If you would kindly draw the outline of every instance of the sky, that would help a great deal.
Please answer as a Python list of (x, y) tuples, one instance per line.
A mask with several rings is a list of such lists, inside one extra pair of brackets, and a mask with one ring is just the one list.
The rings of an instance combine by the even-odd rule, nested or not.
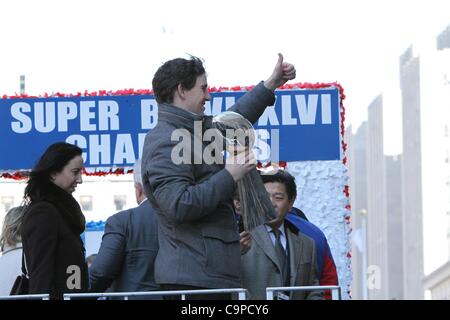
[(345, 89), (346, 125), (352, 124), (354, 131), (367, 116), (367, 106), (382, 92), (388, 98), (384, 109), (385, 131), (385, 154), (401, 153), (401, 123), (398, 90), (398, 58), (411, 44), (432, 43), (438, 34), (450, 24), (450, 0), (339, 0), (304, 0), (255, 1), (175, 0), (153, 1), (129, 0), (1, 0), (0, 5), (1, 48), (0, 53), (0, 94), (14, 95), (19, 92), (19, 76), (26, 75), (26, 93), (36, 95), (55, 92), (74, 93), (85, 90), (150, 89), (154, 72), (165, 60), (190, 54), (204, 58), (210, 86), (252, 85), (267, 78), (273, 70), (279, 52), (283, 53), (286, 61), (293, 63), (297, 70), (297, 79), (292, 82), (339, 82)]

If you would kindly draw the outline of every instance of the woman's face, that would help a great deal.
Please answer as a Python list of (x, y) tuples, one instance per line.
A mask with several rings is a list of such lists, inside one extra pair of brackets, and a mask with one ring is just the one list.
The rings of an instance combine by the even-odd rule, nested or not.
[(82, 183), (82, 177), (83, 159), (81, 156), (77, 156), (68, 162), (68, 163), (60, 172), (56, 172), (51, 175), (53, 183), (70, 194), (74, 192), (77, 185)]

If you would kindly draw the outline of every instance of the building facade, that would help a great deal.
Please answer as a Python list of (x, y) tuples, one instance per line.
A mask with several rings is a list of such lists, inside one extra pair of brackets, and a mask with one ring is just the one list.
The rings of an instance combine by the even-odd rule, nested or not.
[(402, 201), (403, 205), (402, 216), (402, 233), (404, 246), (403, 255), (404, 275), (403, 273), (404, 287), (404, 295), (405, 299), (423, 299), (423, 289), (421, 280), (424, 274), (423, 265), (423, 232), (422, 209), (422, 169), (421, 126), (420, 101), (421, 97), (420, 84), (420, 65), (421, 61), (419, 57), (414, 57), (412, 46), (406, 50), (406, 51), (400, 58), (400, 84), (402, 100), (402, 113), (403, 127), (402, 131), (403, 143), (402, 172)]
[(367, 251), (368, 255), (367, 268), (367, 281), (368, 295), (369, 299), (388, 299), (388, 280), (389, 276), (388, 265), (388, 247), (387, 226), (385, 174), (384, 152), (383, 141), (383, 100), (381, 95), (378, 95), (368, 107), (367, 153)]

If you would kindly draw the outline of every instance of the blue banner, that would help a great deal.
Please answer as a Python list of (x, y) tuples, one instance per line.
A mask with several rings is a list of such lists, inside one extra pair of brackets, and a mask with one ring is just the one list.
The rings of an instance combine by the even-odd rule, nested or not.
[[(65, 141), (76, 144), (83, 149), (84, 166), (88, 168), (104, 168), (132, 166), (136, 158), (140, 158), (146, 133), (156, 126), (158, 107), (152, 95), (118, 96), (9, 99), (0, 99), (0, 171), (31, 169), (39, 157), (50, 144), (59, 141)], [(254, 151), (259, 161), (279, 161), (336, 160), (341, 158), (340, 114), (339, 110), (340, 100), (338, 88), (329, 88), (314, 90), (276, 90), (276, 106), (268, 107), (255, 125), (257, 140)], [(245, 92), (216, 92), (211, 94), (211, 101), (205, 104), (205, 114), (215, 115), (230, 108)]]

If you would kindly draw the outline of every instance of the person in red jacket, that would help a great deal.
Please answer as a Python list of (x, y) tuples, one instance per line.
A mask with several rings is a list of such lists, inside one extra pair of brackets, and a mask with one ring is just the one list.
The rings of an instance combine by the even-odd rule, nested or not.
[[(300, 209), (293, 207), (288, 214), (286, 218), (297, 227), (298, 227), (301, 232), (313, 239), (316, 245), (317, 263), (317, 271), (320, 285), (338, 285), (338, 277), (336, 267), (327, 239), (321, 230), (315, 225), (308, 221), (305, 214)], [(330, 290), (325, 290), (325, 299), (331, 300), (331, 294)]]

